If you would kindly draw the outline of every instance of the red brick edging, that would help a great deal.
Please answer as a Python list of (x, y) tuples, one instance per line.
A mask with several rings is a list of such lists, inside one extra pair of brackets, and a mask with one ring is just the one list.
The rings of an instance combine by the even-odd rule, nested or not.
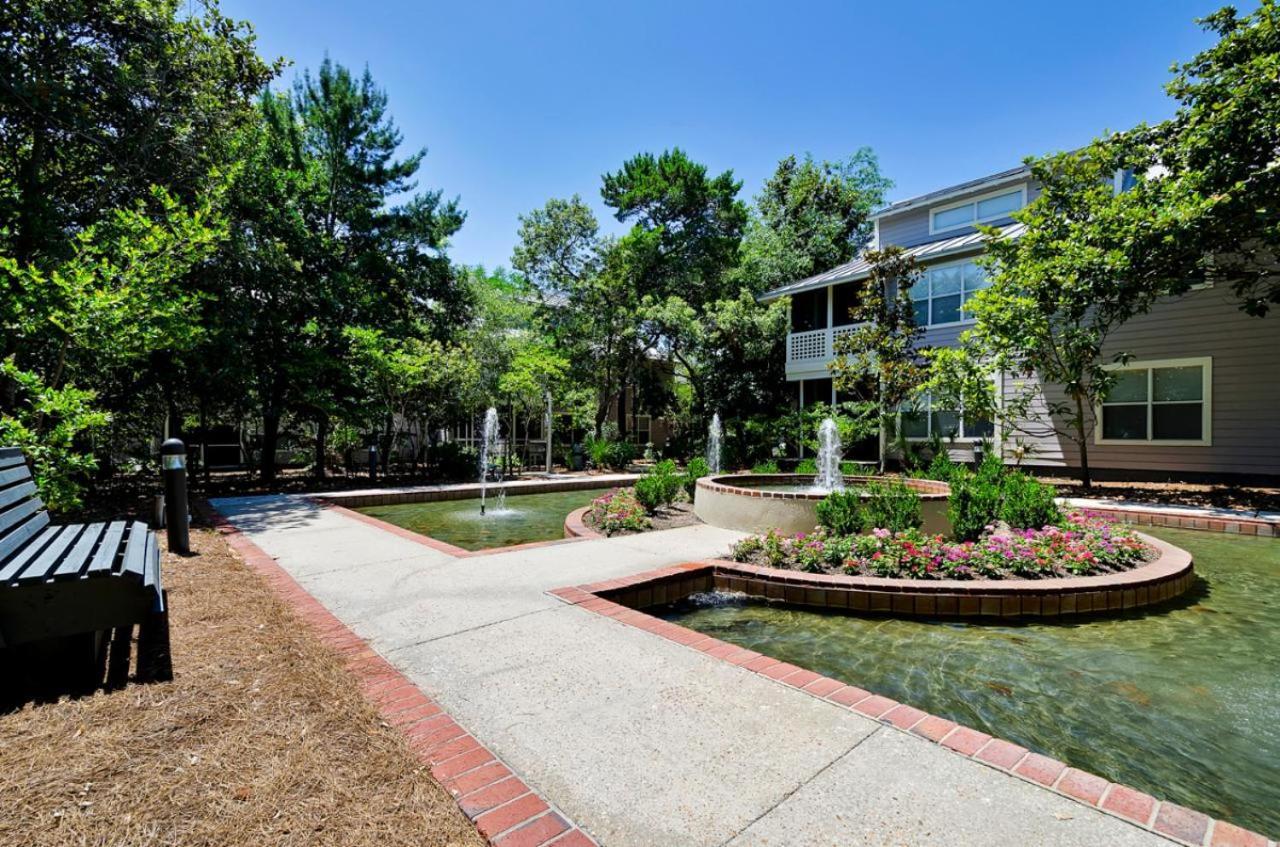
[(1163, 836), (1193, 847), (1279, 847), (1262, 835), (1069, 766), (1064, 763), (917, 708), (660, 619), (609, 599), (620, 591), (635, 590), (642, 596), (647, 593), (653, 603), (669, 602), (713, 586), (715, 564), (700, 562), (665, 568), (598, 583), (555, 589), (549, 592), (565, 602), (659, 636), (878, 721), (886, 725), (923, 738), (956, 753)]
[(567, 538), (596, 539), (608, 537), (586, 524), (585, 516), (592, 506), (585, 506), (568, 513), (564, 522), (564, 533)]
[[(1159, 552), (1157, 560), (1127, 571), (1090, 576), (1023, 579), (926, 580), (809, 573), (716, 559), (707, 562), (714, 567), (715, 587), (810, 607), (933, 618), (968, 617), (1050, 617), (1106, 613), (1139, 608), (1164, 602), (1188, 591), (1196, 582), (1192, 557), (1187, 552), (1164, 541), (1139, 533), (1140, 538)], [(628, 605), (649, 605), (631, 603), (628, 596), (615, 598)]]
[(1273, 521), (1245, 516), (1212, 518), (1203, 516), (1179, 515), (1161, 511), (1131, 508), (1125, 509), (1111, 509), (1088, 506), (1084, 507), (1070, 507), (1092, 515), (1097, 515), (1117, 522), (1145, 526), (1156, 526), (1266, 537), (1280, 537), (1280, 527)]
[(515, 551), (563, 544), (585, 539), (577, 537), (568, 537), (472, 551), (390, 523), (319, 498), (308, 498), (318, 507), (378, 528), (402, 538), (457, 558), (480, 557)]
[(492, 847), (593, 847), (597, 843), (559, 812), (437, 704), (306, 591), (280, 565), (212, 507), (201, 503), (197, 508), (204, 511), (235, 552), (260, 575), (297, 616), (311, 626), (322, 642), (342, 655), (347, 669), (355, 676), (365, 699), (377, 710), (384, 720), (403, 734), (415, 755), (428, 767), (433, 777), (446, 789)]

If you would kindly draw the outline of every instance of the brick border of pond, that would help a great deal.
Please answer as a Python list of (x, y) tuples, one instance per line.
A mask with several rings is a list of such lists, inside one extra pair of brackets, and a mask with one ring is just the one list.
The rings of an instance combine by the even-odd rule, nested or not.
[(1280, 524), (1273, 520), (1245, 516), (1231, 517), (1200, 514), (1181, 515), (1155, 509), (1133, 508), (1111, 508), (1092, 506), (1069, 507), (1118, 522), (1142, 526), (1154, 526), (1255, 536), (1280, 538)]
[[(713, 559), (703, 564), (713, 569), (715, 588), (754, 595), (795, 605), (842, 611), (934, 618), (983, 618), (1049, 617), (1102, 614), (1145, 607), (1171, 600), (1191, 589), (1196, 580), (1192, 558), (1185, 550), (1139, 532), (1143, 540), (1161, 553), (1157, 560), (1129, 571), (1087, 577), (993, 580), (919, 580), (808, 573)], [(565, 531), (586, 538), (603, 536), (583, 523), (580, 509), (566, 517)], [(641, 602), (629, 592), (618, 602), (637, 607), (672, 602), (664, 599)]]
[(639, 608), (673, 602), (689, 595), (717, 587), (717, 572), (731, 563), (704, 560), (596, 583), (555, 589), (548, 592), (564, 602), (642, 630), (801, 691), (904, 732), (919, 736), (960, 755), (1181, 843), (1198, 847), (1278, 847), (1264, 836), (1070, 766), (1017, 745), (894, 700), (658, 618), (619, 600), (633, 595)]
[(591, 847), (598, 844), (451, 717), (443, 707), (427, 695), (310, 594), (266, 553), (214, 508), (204, 502), (196, 507), (204, 512), (229, 545), (251, 569), (258, 573), (275, 593), (324, 643), (341, 656), (348, 671), (356, 678), (364, 697), (386, 723), (403, 734), (412, 752), (451, 795), (463, 813), (474, 822), (481, 836), (493, 847)]

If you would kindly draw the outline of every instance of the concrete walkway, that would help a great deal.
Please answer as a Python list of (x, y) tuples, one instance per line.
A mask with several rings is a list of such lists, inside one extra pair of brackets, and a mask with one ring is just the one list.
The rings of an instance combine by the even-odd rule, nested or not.
[(458, 559), (297, 498), (280, 496), (217, 500), (214, 506), (306, 588), (536, 789), (603, 844), (642, 847), (709, 845), (1011, 845), (1158, 845), (1170, 841), (955, 754), (940, 747), (727, 663), (548, 596), (550, 588), (598, 581), (722, 553), (738, 534), (706, 526)]

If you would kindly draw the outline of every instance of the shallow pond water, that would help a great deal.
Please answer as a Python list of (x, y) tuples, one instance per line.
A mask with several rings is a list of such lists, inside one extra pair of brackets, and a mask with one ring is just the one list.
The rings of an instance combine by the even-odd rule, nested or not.
[(505, 510), (494, 510), (494, 498), (490, 496), (486, 515), (480, 515), (480, 499), (472, 499), (362, 507), (356, 511), (470, 551), (564, 538), (563, 525), (568, 512), (587, 505), (603, 493), (601, 489), (508, 496)]
[(1077, 767), (1273, 837), (1280, 835), (1280, 540), (1156, 528), (1152, 533), (1191, 552), (1200, 578), (1192, 593), (1152, 611), (1096, 620), (1002, 625), (896, 620), (801, 611), (753, 601), (672, 607), (663, 613), (669, 620), (1013, 741)]

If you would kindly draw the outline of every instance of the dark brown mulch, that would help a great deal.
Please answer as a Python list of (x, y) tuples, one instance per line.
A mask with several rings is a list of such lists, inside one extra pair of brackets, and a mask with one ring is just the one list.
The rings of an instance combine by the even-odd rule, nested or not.
[(1220, 484), (1163, 482), (1095, 482), (1091, 490), (1083, 488), (1076, 479), (1044, 477), (1043, 480), (1055, 486), (1060, 496), (1100, 499), (1120, 499), (1174, 505), (1223, 508), (1253, 513), (1260, 511), (1280, 511), (1280, 487)]
[[(640, 532), (648, 532), (696, 525), (702, 522), (694, 513), (692, 503), (683, 502), (673, 504), (650, 515), (651, 526), (648, 530), (634, 531), (627, 530), (615, 533), (613, 537), (636, 534)], [(584, 524), (594, 529), (591, 512), (584, 514)]]

